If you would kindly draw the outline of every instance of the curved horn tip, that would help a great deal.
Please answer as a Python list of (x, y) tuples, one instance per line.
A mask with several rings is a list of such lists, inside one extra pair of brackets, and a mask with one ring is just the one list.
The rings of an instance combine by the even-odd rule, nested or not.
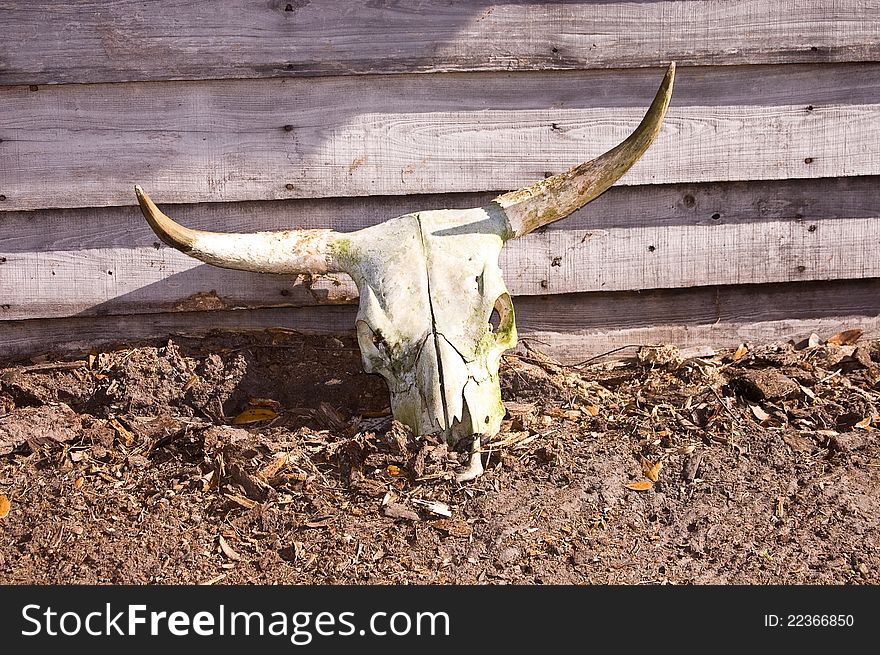
[(510, 238), (522, 237), (540, 227), (562, 219), (600, 195), (620, 178), (644, 153), (658, 135), (671, 98), (676, 66), (674, 60), (669, 65), (651, 104), (637, 127), (623, 142), (596, 158), (534, 184), (499, 196), (493, 201), (504, 210), (510, 226)]
[(153, 204), (151, 199), (141, 186), (136, 184), (134, 187), (134, 190), (139, 203), (143, 206), (145, 204), (149, 205)]
[(138, 184), (134, 188), (142, 213), (153, 230), (162, 241), (168, 245), (187, 253), (193, 250), (198, 232), (185, 227), (177, 223), (160, 210), (145, 191)]
[(671, 61), (668, 66), (663, 80), (661, 84), (661, 91), (663, 95), (668, 95), (676, 73), (676, 63), (673, 61)]

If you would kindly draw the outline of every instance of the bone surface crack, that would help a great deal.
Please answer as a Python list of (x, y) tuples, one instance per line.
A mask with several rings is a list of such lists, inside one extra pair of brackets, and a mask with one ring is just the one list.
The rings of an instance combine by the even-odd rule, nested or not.
[(436, 335), (443, 338), (446, 342), (458, 355), (464, 363), (469, 364), (474, 360), (467, 359), (461, 352), (443, 333), (437, 332)]
[(449, 418), (449, 413), (447, 403), (442, 359), (431, 290), (431, 283), (429, 253), (430, 253), (423, 228), (420, 215), (416, 213), (415, 217), (417, 222), (422, 245), (423, 249), (424, 259), (426, 263), (425, 270), (427, 283), (428, 305), (430, 313), (431, 323), (431, 330), (434, 340), (435, 351), (439, 381), (440, 396), (443, 413), (443, 428), (445, 432), (452, 428)]

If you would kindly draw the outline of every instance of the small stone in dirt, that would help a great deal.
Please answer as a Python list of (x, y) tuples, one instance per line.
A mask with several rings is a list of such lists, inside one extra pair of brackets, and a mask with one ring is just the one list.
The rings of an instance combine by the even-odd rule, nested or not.
[(219, 426), (211, 426), (201, 431), (201, 437), (203, 438), (204, 448), (206, 452), (212, 452), (220, 450), (225, 444), (234, 444), (241, 441), (246, 441), (250, 439), (251, 435), (247, 430), (230, 426), (221, 425)]
[(703, 452), (694, 452), (689, 455), (685, 461), (682, 472), (682, 478), (688, 482), (693, 481), (696, 476), (697, 472), (703, 456)]
[(13, 410), (0, 427), (0, 455), (7, 455), (26, 443), (31, 450), (35, 451), (52, 444), (72, 441), (77, 437), (81, 428), (80, 416), (64, 403), (37, 407), (27, 407)]
[(134, 454), (129, 456), (127, 460), (129, 465), (136, 468), (144, 468), (150, 465), (150, 460), (142, 455)]
[(809, 337), (798, 342), (790, 342), (796, 350), (802, 350), (808, 348), (814, 348), (822, 344), (822, 340), (816, 333), (812, 333)]
[(513, 547), (509, 547), (502, 550), (497, 557), (497, 562), (501, 564), (513, 564), (521, 558), (521, 552), (519, 548)]
[(282, 557), (274, 550), (268, 550), (263, 552), (259, 559), (256, 563), (256, 567), (261, 571), (266, 572), (273, 569), (283, 561)]
[(747, 370), (731, 381), (735, 390), (748, 399), (753, 401), (772, 400), (787, 397), (800, 392), (800, 385), (789, 377), (773, 369)]
[(835, 450), (846, 453), (861, 449), (867, 446), (869, 441), (868, 433), (858, 432), (850, 432), (834, 435), (830, 440), (830, 446)]
[(420, 519), (419, 515), (411, 509), (399, 503), (393, 502), (383, 505), (383, 514), (388, 517), (395, 519), (403, 519), (417, 521)]
[(873, 369), (877, 366), (872, 359), (870, 347), (859, 346), (855, 349), (851, 357), (865, 368), (869, 369)]
[(784, 442), (795, 451), (800, 452), (809, 452), (813, 450), (815, 446), (812, 440), (798, 434), (789, 432), (785, 432), (782, 436)]

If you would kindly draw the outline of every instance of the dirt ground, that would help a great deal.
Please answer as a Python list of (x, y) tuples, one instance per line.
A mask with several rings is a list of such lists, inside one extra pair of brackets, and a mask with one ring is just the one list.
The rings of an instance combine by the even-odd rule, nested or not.
[(354, 337), (311, 336), (275, 330), (257, 333), (224, 333), (82, 354), (81, 360), (5, 363), (0, 373), (0, 583), (101, 584), (410, 584), (880, 584), (880, 358), (880, 343), (847, 331), (798, 343), (750, 344), (686, 359), (673, 347), (649, 347), (618, 353), (619, 359), (564, 366), (522, 345), (502, 362), (502, 390), (508, 412), (501, 432), (485, 451), (486, 474), (460, 486), (452, 478), (466, 455), (430, 438), (416, 439), (389, 417), (387, 388), (380, 377), (363, 374)]

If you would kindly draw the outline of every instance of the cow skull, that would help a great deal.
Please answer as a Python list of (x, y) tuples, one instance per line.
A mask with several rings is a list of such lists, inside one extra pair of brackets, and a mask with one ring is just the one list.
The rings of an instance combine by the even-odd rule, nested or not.
[[(361, 297), (355, 325), (365, 371), (380, 373), (388, 383), (393, 417), (410, 427), (416, 435), (442, 433), (450, 444), (473, 436), (470, 464), (458, 477), (461, 482), (481, 474), (480, 438), (492, 438), (499, 430), (504, 413), (498, 373), (502, 353), (517, 343), (513, 306), (497, 262), (504, 243), (565, 217), (605, 191), (641, 157), (658, 133), (671, 96), (675, 67), (673, 62), (641, 124), (624, 142), (597, 158), (522, 189), (500, 195), (483, 208), (413, 212), (352, 233), (338, 233), (328, 228), (240, 234), (206, 232), (183, 227), (161, 212), (140, 187), (134, 187), (141, 208), (152, 229), (167, 244), (205, 262), (221, 267), (269, 273), (317, 275), (343, 271), (354, 279)], [(496, 311), (497, 327), (489, 322)]]

